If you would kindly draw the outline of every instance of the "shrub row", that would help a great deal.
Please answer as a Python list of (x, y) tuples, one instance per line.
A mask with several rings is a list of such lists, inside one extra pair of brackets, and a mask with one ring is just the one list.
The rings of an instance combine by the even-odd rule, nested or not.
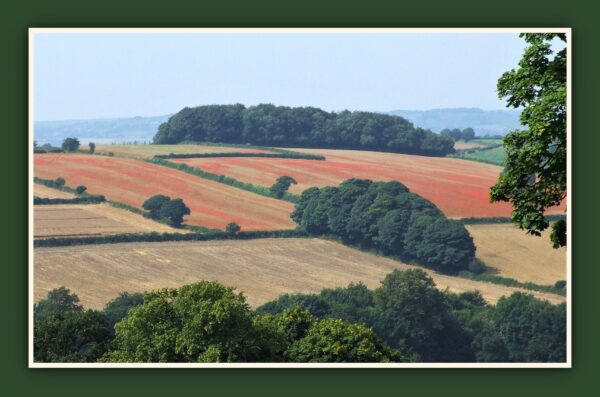
[[(185, 164), (174, 163), (161, 158), (154, 157), (154, 158), (142, 160), (150, 163), (176, 169), (183, 172), (206, 179), (221, 183), (264, 196), (272, 198), (278, 198), (267, 187), (239, 181), (234, 178), (222, 175), (207, 172), (195, 167), (191, 167)], [(287, 193), (280, 199), (294, 203), (298, 200), (299, 196)]]
[(563, 296), (566, 296), (566, 283), (560, 281), (553, 285), (541, 285), (529, 282), (524, 283), (512, 278), (510, 278), (488, 274), (478, 274), (468, 271), (462, 271), (457, 274), (460, 277), (472, 280), (487, 282), (511, 287), (515, 287), (535, 291), (555, 294)]
[(127, 243), (132, 242), (156, 242), (179, 241), (202, 241), (231, 239), (240, 240), (247, 240), (265, 238), (300, 238), (309, 237), (307, 233), (299, 230), (278, 230), (276, 231), (252, 231), (240, 232), (236, 234), (230, 234), (223, 232), (199, 233), (191, 233), (187, 234), (177, 233), (159, 233), (155, 232), (138, 234), (121, 234), (102, 236), (76, 237), (63, 237), (34, 240), (34, 247), (54, 247), (80, 245), (99, 244)]
[(87, 195), (87, 196), (72, 198), (46, 198), (34, 197), (34, 205), (42, 205), (65, 204), (91, 204), (105, 202), (106, 200), (103, 195)]
[[(512, 218), (508, 217), (472, 217), (470, 218), (463, 218), (459, 220), (464, 224), (494, 224), (511, 223), (513, 222)], [(547, 221), (552, 222), (562, 220), (566, 220), (566, 215), (562, 214), (557, 214), (555, 215), (549, 215), (545, 216)]]
[(304, 159), (309, 160), (325, 160), (325, 156), (318, 155), (299, 153), (292, 152), (284, 153), (245, 153), (233, 152), (231, 153), (208, 153), (186, 154), (177, 154), (173, 153), (166, 155), (154, 155), (155, 158), (167, 159), (204, 158), (234, 157), (270, 158)]
[(58, 148), (50, 149), (45, 149), (35, 148), (34, 150), (34, 154), (54, 153), (64, 153), (64, 150)]

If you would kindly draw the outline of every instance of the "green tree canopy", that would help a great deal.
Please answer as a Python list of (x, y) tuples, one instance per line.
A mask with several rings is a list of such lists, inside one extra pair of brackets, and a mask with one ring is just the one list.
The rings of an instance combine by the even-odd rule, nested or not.
[(151, 197), (145, 201), (142, 205), (144, 209), (150, 212), (150, 216), (154, 219), (158, 219), (160, 215), (160, 210), (162, 207), (162, 205), (169, 201), (170, 201), (170, 197), (163, 195), (159, 194)]
[(159, 219), (168, 219), (170, 226), (180, 227), (183, 221), (183, 217), (191, 213), (190, 209), (187, 207), (181, 198), (177, 198), (168, 201), (162, 204), (159, 211)]
[(55, 313), (82, 312), (84, 307), (79, 302), (79, 297), (71, 292), (68, 288), (63, 287), (59, 287), (48, 292), (47, 298), (40, 300), (38, 303), (34, 304), (34, 320), (43, 320)]
[(63, 141), (62, 146), (63, 150), (68, 151), (75, 151), (79, 149), (80, 145), (80, 143), (78, 139), (73, 137), (68, 137), (70, 138), (67, 138)]
[[(554, 52), (552, 42), (557, 39), (566, 43), (566, 35), (554, 33), (530, 33), (521, 35), (528, 45), (519, 63), (519, 67), (503, 74), (498, 81), (498, 95), (507, 101), (508, 106), (523, 109), (520, 120), (524, 128), (509, 133), (504, 139), (504, 146), (506, 153), (505, 168), (491, 192), (491, 201), (504, 201), (511, 202), (513, 206), (512, 218), (521, 228), (534, 235), (538, 235), (550, 225), (543, 215), (549, 207), (559, 205), (566, 196), (567, 181), (566, 166), (567, 143), (566, 128), (566, 67), (566, 47)], [(553, 241), (556, 246), (567, 244), (563, 234), (553, 233)], [(556, 231), (567, 231), (564, 227)]]
[(283, 197), (289, 188), (293, 184), (297, 184), (296, 180), (289, 176), (280, 176), (276, 181), (270, 188), (270, 191), (278, 198)]

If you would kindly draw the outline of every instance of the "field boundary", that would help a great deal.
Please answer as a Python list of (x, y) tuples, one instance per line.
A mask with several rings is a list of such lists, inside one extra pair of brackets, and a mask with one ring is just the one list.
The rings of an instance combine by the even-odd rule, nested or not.
[(137, 160), (178, 170), (194, 176), (206, 179), (244, 190), (260, 195), (271, 198), (287, 201), (295, 204), (299, 199), (298, 195), (293, 194), (286, 192), (283, 197), (280, 198), (273, 194), (268, 187), (240, 181), (234, 178), (223, 175), (208, 172), (196, 167), (191, 167), (186, 164), (176, 163), (160, 158), (155, 157), (148, 159), (137, 159)]
[(521, 282), (512, 278), (488, 274), (476, 274), (469, 271), (462, 271), (458, 273), (457, 277), (463, 278), (471, 280), (490, 283), (500, 285), (525, 289), (539, 292), (550, 293), (562, 296), (566, 296), (566, 285), (561, 288), (556, 285), (542, 285), (530, 282)]
[(71, 198), (43, 198), (34, 196), (33, 205), (47, 205), (70, 204), (97, 204), (101, 203), (106, 202), (105, 195), (89, 195), (85, 196)]
[[(456, 219), (466, 225), (487, 224), (497, 224), (514, 223), (513, 219), (510, 217), (471, 217), (467, 218), (462, 218)], [(546, 215), (545, 217), (546, 221), (553, 222), (553, 221), (566, 220), (566, 215), (560, 214), (554, 214), (552, 215)]]
[(167, 159), (177, 159), (200, 158), (217, 158), (221, 157), (232, 158), (242, 157), (259, 158), (276, 158), (299, 159), (321, 161), (326, 160), (325, 156), (292, 152), (286, 153), (251, 153), (232, 152), (228, 153), (208, 153), (186, 154), (180, 154), (172, 153), (168, 155), (155, 155), (154, 158)]
[(50, 238), (34, 241), (34, 248), (49, 247), (59, 247), (79, 245), (110, 244), (136, 242), (156, 242), (179, 241), (198, 241), (221, 240), (247, 240), (269, 238), (314, 238), (307, 233), (296, 229), (290, 230), (258, 231), (248, 231), (232, 234), (225, 232), (197, 233), (190, 233), (186, 234), (178, 233), (160, 233), (156, 232), (146, 233), (126, 233), (102, 236), (78, 237), (66, 237)]

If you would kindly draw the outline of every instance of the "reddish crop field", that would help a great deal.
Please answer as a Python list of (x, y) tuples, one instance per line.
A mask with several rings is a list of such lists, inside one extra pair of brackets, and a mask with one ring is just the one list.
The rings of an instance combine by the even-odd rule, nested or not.
[(146, 199), (157, 194), (164, 194), (172, 198), (181, 197), (191, 210), (191, 215), (185, 216), (185, 222), (189, 224), (221, 229), (229, 222), (236, 222), (245, 230), (270, 230), (295, 228), (295, 223), (288, 217), (293, 210), (293, 203), (272, 199), (222, 184), (190, 175), (176, 170), (140, 161), (121, 158), (72, 154), (36, 154), (34, 160), (34, 170), (35, 176), (48, 179), (62, 177), (66, 179), (68, 186), (86, 185), (88, 194), (104, 194), (108, 200), (119, 201), (139, 208)]
[[(174, 161), (215, 173), (230, 176), (242, 181), (269, 186), (279, 177), (285, 175), (293, 177), (299, 183), (290, 188), (291, 193), (299, 193), (310, 186), (338, 185), (341, 181), (351, 178), (360, 178), (381, 181), (397, 180), (403, 183), (412, 191), (432, 201), (449, 217), (506, 217), (511, 215), (511, 206), (507, 203), (489, 203), (489, 189), (496, 181), (502, 167), (458, 159), (362, 151), (318, 149), (291, 149), (295, 151), (324, 155), (327, 161), (288, 159), (250, 158), (228, 158), (178, 159)], [(548, 213), (563, 213), (564, 207), (552, 208)]]

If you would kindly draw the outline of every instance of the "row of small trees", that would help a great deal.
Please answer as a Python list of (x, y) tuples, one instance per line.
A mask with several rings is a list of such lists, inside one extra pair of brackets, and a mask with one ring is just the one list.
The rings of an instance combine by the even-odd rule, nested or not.
[(475, 138), (475, 131), (471, 128), (466, 128), (462, 130), (457, 128), (452, 129), (444, 129), (439, 133), (443, 136), (449, 136), (455, 141), (461, 140), (465, 141), (469, 141)]

